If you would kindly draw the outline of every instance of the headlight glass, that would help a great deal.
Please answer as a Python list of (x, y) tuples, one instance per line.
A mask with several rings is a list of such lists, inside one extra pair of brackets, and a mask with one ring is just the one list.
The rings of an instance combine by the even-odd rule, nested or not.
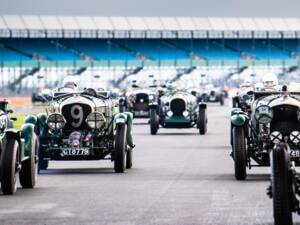
[(271, 142), (274, 142), (272, 143), (277, 144), (283, 141), (283, 137), (281, 133), (277, 131), (275, 131), (270, 134), (270, 138)]
[(270, 107), (266, 105), (262, 105), (258, 107), (257, 108), (255, 112), (255, 118), (259, 123), (263, 124), (267, 124), (271, 122), (273, 118), (273, 112), (271, 108), (272, 107)]
[(154, 95), (149, 95), (149, 100), (152, 101), (155, 99)]
[(58, 113), (53, 113), (48, 116), (47, 123), (48, 127), (52, 130), (57, 130), (61, 129), (65, 126), (65, 122), (66, 123), (64, 118), (63, 115), (62, 115)]
[(167, 114), (168, 117), (172, 117), (173, 116), (173, 112), (172, 111), (168, 111)]
[(93, 112), (89, 114), (86, 120), (86, 122), (90, 128), (95, 129), (99, 129), (103, 127), (105, 123), (106, 120), (103, 114), (101, 113), (95, 112)]
[(299, 145), (300, 139), (300, 132), (298, 131), (293, 131), (293, 133), (292, 131), (289, 137), (289, 138), (293, 143), (297, 145), (298, 143)]

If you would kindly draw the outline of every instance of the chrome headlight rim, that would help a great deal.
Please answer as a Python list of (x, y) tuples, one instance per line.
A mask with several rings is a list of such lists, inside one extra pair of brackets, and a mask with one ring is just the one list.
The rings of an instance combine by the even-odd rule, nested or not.
[(298, 145), (300, 142), (300, 132), (298, 131), (292, 131), (289, 136), (290, 141), (295, 144)]
[(149, 94), (148, 97), (149, 101), (154, 101), (155, 99), (155, 95), (153, 94)]
[(256, 108), (255, 113), (255, 119), (261, 124), (268, 124), (272, 121), (273, 117), (273, 111), (271, 107), (267, 105), (260, 105), (260, 106)]
[(105, 125), (106, 119), (104, 115), (102, 114), (104, 113), (96, 112), (92, 112), (87, 116), (86, 120), (86, 124), (87, 124), (89, 128), (94, 129), (100, 129)]
[(188, 110), (185, 110), (182, 115), (187, 118), (188, 116), (189, 118), (190, 114)]
[(63, 115), (59, 113), (53, 113), (49, 115), (47, 119), (47, 124), (49, 129), (52, 130), (58, 130), (63, 129), (66, 123), (66, 121)]
[(166, 113), (168, 117), (172, 117), (173, 116), (173, 112), (170, 110), (168, 111), (166, 112), (168, 113)]
[(273, 131), (270, 135), (270, 139), (272, 143), (277, 144), (283, 141), (283, 136), (281, 132), (277, 131)]

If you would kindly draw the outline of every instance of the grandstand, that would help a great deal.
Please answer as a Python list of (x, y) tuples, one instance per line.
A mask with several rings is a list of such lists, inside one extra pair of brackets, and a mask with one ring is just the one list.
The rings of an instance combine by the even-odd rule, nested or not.
[[(237, 73), (246, 67), (261, 66), (268, 66), (277, 67), (287, 70), (298, 67), (300, 55), (300, 19), (296, 18), (208, 18), (186, 17), (108, 17), (66, 16), (8, 16), (0, 16), (0, 67), (3, 75), (1, 79), (2, 86), (8, 83), (12, 86), (21, 83), (30, 76), (41, 73), (48, 73), (46, 68), (71, 68), (74, 74), (80, 74), (92, 68), (114, 68), (121, 68), (119, 75), (138, 73), (145, 68), (154, 67), (158, 68), (165, 67), (186, 68), (186, 73), (193, 72), (191, 68), (210, 67), (224, 67), (236, 68)], [(7, 77), (10, 72), (15, 75)]]

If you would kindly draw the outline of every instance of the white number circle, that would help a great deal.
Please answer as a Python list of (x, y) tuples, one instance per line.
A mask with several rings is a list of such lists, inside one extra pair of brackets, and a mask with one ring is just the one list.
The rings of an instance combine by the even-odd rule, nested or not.
[(71, 116), (75, 121), (71, 123), (72, 126), (76, 128), (80, 127), (83, 121), (83, 115), (84, 117), (83, 108), (79, 105), (74, 105), (73, 107), (72, 105), (71, 112), (70, 111), (71, 115)]

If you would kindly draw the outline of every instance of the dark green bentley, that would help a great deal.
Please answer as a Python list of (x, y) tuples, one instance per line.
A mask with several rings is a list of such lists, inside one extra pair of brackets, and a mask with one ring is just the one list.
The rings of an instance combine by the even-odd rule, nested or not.
[(206, 104), (201, 102), (199, 104), (196, 97), (189, 93), (184, 91), (171, 91), (173, 92), (168, 92), (164, 95), (158, 98), (157, 102), (151, 102), (149, 108), (150, 106), (150, 131), (152, 135), (155, 135), (160, 127), (167, 128), (191, 128), (196, 127), (201, 135), (205, 134), (207, 130), (207, 121)]
[(7, 115), (13, 111), (7, 109), (8, 101), (0, 101), (0, 171), (1, 187), (3, 194), (8, 195), (14, 194), (17, 189), (17, 176), (19, 173), (19, 179), (20, 183), (23, 188), (34, 188), (37, 178), (37, 160), (38, 140), (36, 136), (34, 128), (35, 118), (34, 116), (30, 116), (25, 119), (25, 123), (22, 125), (21, 130), (14, 129), (12, 125), (14, 120), (17, 118), (11, 118)]
[(234, 162), (235, 176), (237, 180), (244, 180), (247, 175), (246, 167), (250, 168), (260, 166), (270, 166), (270, 154), (277, 143), (288, 143), (291, 149), (291, 156), (296, 163), (299, 163), (300, 157), (300, 147), (297, 142), (300, 137), (300, 93), (290, 93), (284, 90), (279, 92), (255, 92), (250, 94), (253, 101), (248, 111), (243, 110), (240, 108), (234, 108), (231, 113), (232, 139), (232, 155)]
[(128, 112), (119, 113), (119, 109), (118, 100), (112, 96), (110, 92), (98, 92), (93, 89), (87, 89), (81, 92), (75, 92), (67, 93), (59, 92), (55, 93), (49, 107), (46, 112), (38, 115), (37, 127), (40, 142), (39, 153), (39, 170), (47, 170), (49, 160), (95, 160), (106, 159), (114, 161), (114, 168), (116, 173), (123, 173), (127, 167), (129, 170), (132, 166), (132, 151), (134, 146), (131, 134), (132, 124), (132, 114)]

